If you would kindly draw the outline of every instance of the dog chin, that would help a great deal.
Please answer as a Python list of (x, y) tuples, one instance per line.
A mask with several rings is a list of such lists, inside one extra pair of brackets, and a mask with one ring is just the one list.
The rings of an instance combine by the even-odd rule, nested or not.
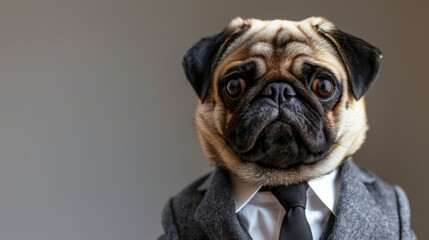
[(253, 162), (264, 168), (285, 169), (293, 168), (298, 166), (301, 164), (311, 164), (323, 159), (326, 155), (331, 145), (325, 142), (325, 151), (318, 153), (314, 153), (310, 152), (304, 142), (299, 135), (297, 131), (293, 129), (291, 125), (281, 121), (274, 121), (266, 126), (261, 132), (251, 147), (249, 151), (239, 154), (241, 159), (248, 162)]

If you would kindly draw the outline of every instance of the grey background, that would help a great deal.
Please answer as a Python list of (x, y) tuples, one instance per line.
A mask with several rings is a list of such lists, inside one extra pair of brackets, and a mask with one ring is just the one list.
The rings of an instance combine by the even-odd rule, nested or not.
[(369, 121), (371, 127), (366, 143), (355, 157), (357, 163), (372, 170), (388, 182), (401, 185), (407, 191), (412, 207), (412, 225), (420, 239), (429, 239), (427, 221), (429, 196), (427, 191), (428, 175), (428, 101), (429, 81), (427, 77), (428, 61), (428, 4), (423, 1), (201, 1), (194, 0), (174, 1), (122, 1), (0, 0), (0, 239), (53, 239), (71, 240), (82, 239), (153, 239), (161, 233), (160, 217), (163, 206), (168, 198), (211, 169), (200, 150), (192, 124), (192, 117), (196, 98), (182, 71), (181, 59), (186, 50), (201, 37), (218, 32), (235, 16), (269, 19), (280, 18), (299, 20), (314, 15), (325, 16), (345, 31), (360, 37), (381, 48), (386, 58), (378, 81), (367, 96)]

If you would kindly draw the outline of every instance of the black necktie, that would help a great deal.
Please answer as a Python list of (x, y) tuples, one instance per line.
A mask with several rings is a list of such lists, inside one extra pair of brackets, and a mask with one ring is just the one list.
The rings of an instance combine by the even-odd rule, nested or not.
[(310, 227), (308, 223), (305, 215), (306, 195), (306, 187), (303, 183), (299, 184), (287, 186), (271, 187), (270, 190), (272, 193), (286, 210), (286, 214), (283, 219), (279, 239), (282, 240), (290, 239), (295, 240), (312, 240), (312, 236)]

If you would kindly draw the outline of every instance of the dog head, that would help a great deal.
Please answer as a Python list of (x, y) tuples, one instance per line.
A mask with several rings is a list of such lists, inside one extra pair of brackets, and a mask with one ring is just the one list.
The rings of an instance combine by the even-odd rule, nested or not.
[(215, 164), (225, 168), (243, 180), (260, 185), (287, 185), (309, 180), (325, 174), (336, 168), (349, 156), (356, 152), (364, 141), (367, 128), (366, 116), (363, 95), (375, 81), (381, 65), (382, 56), (380, 51), (366, 42), (339, 30), (331, 22), (319, 17), (312, 17), (299, 22), (281, 20), (263, 21), (255, 19), (234, 19), (225, 30), (220, 33), (201, 39), (184, 56), (183, 66), (187, 77), (199, 97), (195, 113), (194, 124), (204, 153)]

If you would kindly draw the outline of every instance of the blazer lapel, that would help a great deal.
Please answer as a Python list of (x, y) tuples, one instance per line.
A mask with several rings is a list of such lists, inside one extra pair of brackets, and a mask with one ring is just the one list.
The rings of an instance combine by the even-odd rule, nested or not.
[(219, 167), (216, 167), (207, 181), (203, 183), (202, 188), (208, 188), (194, 215), (196, 221), (207, 236), (211, 239), (251, 239), (251, 237), (241, 224), (235, 212), (235, 205), (230, 190), (230, 186), (227, 173)]
[[(348, 159), (342, 167), (341, 172), (341, 180), (339, 196), (337, 207), (337, 212), (331, 235), (330, 235), (329, 239), (369, 239), (377, 222), (382, 221), (382, 214), (380, 209), (378, 208), (375, 200), (368, 190), (365, 184), (369, 184), (374, 181), (374, 178), (364, 174), (361, 171), (354, 163), (352, 159)], [(377, 229), (378, 231), (382, 229)]]

